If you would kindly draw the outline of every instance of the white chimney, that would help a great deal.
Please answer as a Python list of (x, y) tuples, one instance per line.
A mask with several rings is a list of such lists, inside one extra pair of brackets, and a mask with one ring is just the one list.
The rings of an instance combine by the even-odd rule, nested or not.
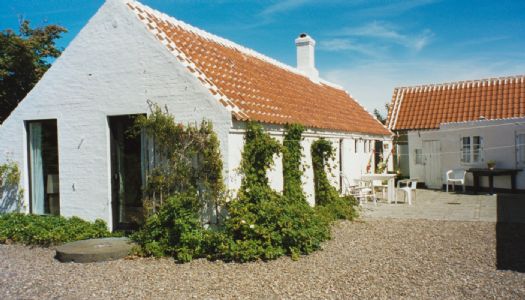
[(304, 73), (313, 80), (316, 81), (318, 80), (319, 73), (315, 66), (315, 40), (303, 32), (295, 41), (297, 49), (297, 68)]

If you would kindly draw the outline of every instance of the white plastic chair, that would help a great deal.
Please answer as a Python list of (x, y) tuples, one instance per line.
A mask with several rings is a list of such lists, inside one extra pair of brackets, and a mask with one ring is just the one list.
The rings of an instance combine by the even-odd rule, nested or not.
[(465, 192), (465, 180), (466, 170), (462, 169), (455, 169), (447, 171), (446, 176), (446, 191), (448, 194), (449, 188), (449, 183), (451, 183), (453, 188), (453, 191), (455, 191), (455, 184), (457, 183), (461, 185), (462, 185), (463, 192)]
[[(419, 181), (412, 179), (404, 181), (408, 184), (404, 187), (399, 187), (399, 182), (398, 185), (398, 190), (404, 192), (404, 196), (405, 202), (406, 202), (408, 198), (408, 204), (412, 206), (412, 200), (416, 200), (416, 196), (417, 182)], [(413, 194), (413, 199), (412, 197)]]
[(349, 194), (359, 200), (359, 204), (362, 205), (368, 200), (366, 199), (372, 199), (374, 203), (374, 205), (377, 205), (377, 201), (375, 195), (372, 183), (371, 181), (356, 180), (357, 185), (350, 188), (350, 192)]

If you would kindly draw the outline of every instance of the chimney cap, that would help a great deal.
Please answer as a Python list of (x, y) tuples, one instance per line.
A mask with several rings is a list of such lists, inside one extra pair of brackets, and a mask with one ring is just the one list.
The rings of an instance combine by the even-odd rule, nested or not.
[(301, 33), (299, 36), (300, 38), (304, 38), (308, 36), (309, 35), (305, 33)]

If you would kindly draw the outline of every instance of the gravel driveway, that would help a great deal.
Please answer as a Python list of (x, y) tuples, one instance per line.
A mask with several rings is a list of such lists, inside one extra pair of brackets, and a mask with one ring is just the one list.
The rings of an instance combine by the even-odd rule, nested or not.
[(238, 264), (199, 260), (186, 264), (177, 264), (169, 259), (140, 259), (88, 264), (63, 264), (53, 260), (54, 250), (34, 248), (12, 245), (0, 245), (0, 298), (64, 298), (68, 299), (107, 298), (256, 298), (336, 298), (340, 299), (355, 298), (525, 298), (525, 273), (496, 270), (496, 224), (487, 222), (470, 222), (380, 219), (355, 222), (344, 222), (334, 227), (334, 238), (325, 244), (325, 249), (295, 262), (288, 258), (283, 258), (276, 261)]

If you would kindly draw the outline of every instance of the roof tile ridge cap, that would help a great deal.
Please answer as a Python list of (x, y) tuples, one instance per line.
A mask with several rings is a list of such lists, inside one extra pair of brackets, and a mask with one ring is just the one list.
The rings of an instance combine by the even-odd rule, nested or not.
[[(186, 56), (185, 55), (185, 59), (193, 64), (193, 67), (198, 70), (203, 77), (209, 81), (210, 86), (221, 93), (216, 95), (213, 94), (209, 88), (208, 90), (212, 96), (212, 97), (216, 98), (217, 101), (220, 105), (220, 99), (228, 100), (228, 102), (232, 107), (227, 106), (223, 105), (226, 109), (233, 113), (240, 113), (245, 115), (245, 112), (234, 102), (223, 92), (222, 92), (220, 88), (211, 81), (205, 73), (200, 70), (192, 59)], [(155, 13), (160, 13), (162, 17), (164, 14), (149, 7), (137, 1), (131, 0), (122, 0), (128, 2), (126, 3), (132, 2), (136, 5), (140, 6), (146, 12), (152, 13), (154, 16), (159, 17)], [(178, 48), (175, 42), (170, 40), (167, 36), (166, 39), (170, 41), (174, 44), (178, 52), (181, 52), (177, 48)], [(196, 78), (200, 81), (199, 76), (195, 73), (189, 72)], [(161, 31), (158, 28), (157, 31)]]
[[(310, 79), (305, 73), (294, 67), (286, 64), (250, 48), (243, 46), (232, 41), (214, 34), (185, 22), (146, 5), (136, 0), (124, 0), (122, 1), (132, 2), (136, 5), (139, 5), (158, 16), (160, 15), (165, 20), (167, 19), (189, 31), (223, 46), (238, 50), (244, 54), (257, 58), (285, 70)], [(336, 88), (342, 89), (342, 88), (319, 77), (319, 82), (311, 80), (314, 83), (319, 84), (322, 82), (331, 85)]]
[(392, 135), (393, 133), (386, 125), (382, 123), (377, 119), (375, 115), (374, 115), (365, 108), (356, 98), (352, 97), (352, 96), (347, 90), (341, 89), (350, 99), (348, 100), (352, 100), (356, 103), (366, 112), (377, 122), (387, 131)]
[(507, 79), (520, 79), (525, 82), (525, 74), (522, 75), (501, 76), (499, 77), (490, 77), (478, 79), (460, 80), (447, 82), (435, 83), (422, 84), (410, 86), (401, 86), (395, 88), (403, 89), (407, 88), (421, 91), (423, 89), (427, 87), (434, 86), (448, 86), (453, 87), (458, 86), (462, 84), (466, 84), (475, 82), (479, 81), (480, 82), (490, 82), (503, 81)]

